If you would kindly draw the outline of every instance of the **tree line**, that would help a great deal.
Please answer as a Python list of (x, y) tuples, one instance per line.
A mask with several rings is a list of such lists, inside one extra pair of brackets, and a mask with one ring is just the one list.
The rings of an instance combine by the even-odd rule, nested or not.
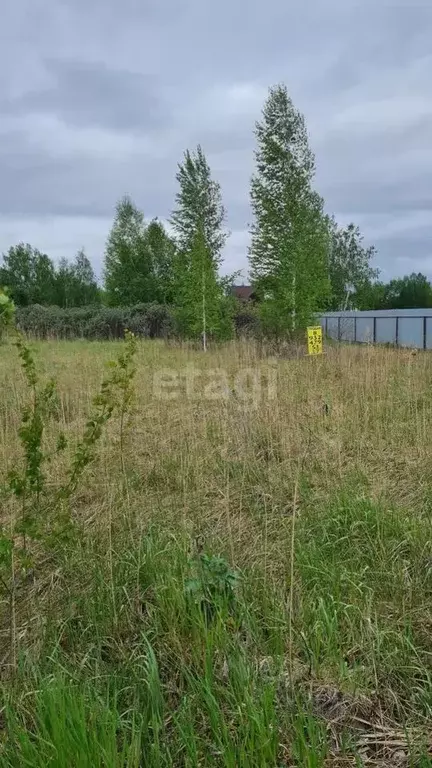
[[(253, 217), (249, 253), (250, 272), (257, 304), (255, 310), (265, 331), (277, 335), (291, 334), (305, 327), (317, 312), (325, 310), (399, 308), (407, 306), (432, 306), (432, 287), (425, 276), (418, 274), (383, 284), (373, 266), (375, 248), (365, 246), (359, 229), (354, 223), (344, 228), (325, 212), (323, 199), (314, 187), (315, 159), (310, 148), (305, 119), (295, 107), (284, 84), (269, 89), (260, 121), (256, 125), (255, 165), (250, 192)], [(180, 333), (190, 338), (227, 338), (232, 334), (234, 305), (230, 291), (235, 275), (223, 279), (220, 274), (223, 251), (228, 235), (220, 185), (213, 177), (203, 149), (199, 146), (193, 151), (186, 151), (177, 171), (178, 188), (169, 230), (157, 219), (148, 222), (132, 200), (126, 197), (118, 201), (114, 222), (106, 243), (102, 286), (98, 285), (91, 263), (82, 249), (71, 263), (63, 260), (57, 265), (45, 254), (27, 244), (19, 243), (3, 254), (0, 282), (18, 306), (44, 305), (65, 308), (98, 306), (127, 307), (152, 303), (169, 307)]]
[(35, 304), (46, 305), (55, 305), (63, 308), (84, 306), (100, 303), (102, 296), (91, 264), (83, 249), (78, 252), (73, 262), (69, 263), (66, 259), (62, 259), (57, 266), (47, 255), (28, 244), (21, 243), (8, 249), (3, 256), (3, 264), (0, 268), (0, 286), (7, 289), (9, 294), (17, 306), (27, 306)]

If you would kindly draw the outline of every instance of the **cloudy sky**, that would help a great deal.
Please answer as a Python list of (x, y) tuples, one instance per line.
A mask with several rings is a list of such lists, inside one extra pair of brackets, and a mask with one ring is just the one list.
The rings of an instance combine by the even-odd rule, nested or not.
[(3, 4), (0, 34), (0, 251), (23, 239), (54, 257), (71, 256), (83, 245), (100, 275), (104, 246), (117, 198), (129, 193), (149, 217), (168, 218), (174, 202), (176, 166), (185, 148), (201, 143), (222, 189), (232, 235), (227, 246), (225, 271), (246, 268), (250, 214), (248, 190), (253, 164), (253, 128), (270, 85), (284, 80), (297, 107), (305, 114), (317, 163), (316, 184), (328, 208), (342, 224), (353, 220), (361, 226), (367, 242), (376, 244), (383, 278), (420, 269), (432, 277), (432, 0), (155, 0), (18, 0)]

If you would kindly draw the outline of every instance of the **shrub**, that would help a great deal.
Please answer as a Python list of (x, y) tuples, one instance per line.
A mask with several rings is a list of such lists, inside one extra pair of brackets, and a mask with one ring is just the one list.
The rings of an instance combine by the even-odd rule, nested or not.
[[(172, 306), (153, 303), (143, 304), (127, 307), (106, 307), (96, 306), (65, 308), (54, 306), (31, 305), (16, 308), (16, 326), (27, 335), (41, 340), (48, 339), (70, 339), (83, 338), (91, 340), (122, 339), (127, 328), (138, 337), (149, 338), (158, 338), (183, 337), (182, 330), (178, 315)], [(223, 309), (218, 337), (222, 340), (230, 339), (233, 320), (236, 336), (258, 336), (262, 333), (258, 313), (253, 309), (237, 307), (233, 316), (228, 305)]]
[(260, 337), (262, 329), (259, 316), (257, 311), (253, 308), (246, 308), (242, 306), (239, 306), (234, 316), (235, 331), (237, 336), (243, 337), (244, 336)]
[(171, 308), (165, 305), (161, 305), (156, 303), (142, 304), (134, 306), (129, 309), (130, 318), (128, 328), (137, 335), (153, 338), (166, 338), (174, 334), (174, 317)]
[(16, 320), (18, 328), (25, 333), (39, 339), (67, 339), (82, 338), (100, 340), (119, 339), (124, 337), (125, 329), (128, 328), (138, 336), (153, 338), (170, 336), (173, 331), (173, 317), (170, 307), (153, 303), (138, 305), (134, 307), (117, 307), (113, 308), (96, 306), (80, 308), (62, 308), (55, 306), (48, 307), (39, 305), (35, 305), (18, 308)]
[(128, 311), (122, 308), (111, 308), (105, 307), (98, 310), (89, 318), (84, 327), (84, 331), (83, 335), (88, 339), (102, 340), (111, 339), (117, 339), (122, 337), (128, 324)]
[(96, 307), (74, 308), (68, 308), (64, 309), (56, 306), (31, 305), (26, 307), (20, 307), (16, 316), (17, 325), (20, 330), (39, 339), (55, 338), (62, 339), (70, 339), (84, 337), (87, 325), (98, 312), (100, 308)]

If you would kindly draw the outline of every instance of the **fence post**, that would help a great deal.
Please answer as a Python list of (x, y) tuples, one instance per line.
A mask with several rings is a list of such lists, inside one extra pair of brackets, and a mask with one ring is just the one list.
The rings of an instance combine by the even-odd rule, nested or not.
[(427, 318), (425, 315), (423, 318), (423, 349), (426, 350), (427, 348)]
[(356, 343), (357, 339), (357, 316), (354, 316), (354, 343)]
[(396, 316), (396, 321), (395, 340), (396, 346), (399, 346), (399, 316)]
[(340, 343), (341, 339), (341, 318), (339, 315), (338, 320), (338, 340)]
[(375, 345), (376, 341), (376, 324), (377, 319), (375, 315), (373, 318), (373, 342)]
[(328, 318), (326, 315), (325, 320), (325, 336), (327, 339), (328, 335)]

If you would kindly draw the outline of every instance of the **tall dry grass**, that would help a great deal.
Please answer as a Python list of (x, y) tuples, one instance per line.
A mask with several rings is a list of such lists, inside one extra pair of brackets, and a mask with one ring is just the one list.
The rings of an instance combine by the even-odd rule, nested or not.
[[(330, 347), (319, 359), (303, 356), (271, 357), (254, 343), (232, 343), (203, 353), (195, 349), (144, 341), (138, 348), (135, 401), (120, 445), (118, 422), (110, 423), (98, 452), (73, 500), (73, 516), (82, 523), (86, 538), (72, 550), (66, 567), (54, 569), (43, 552), (31, 580), (22, 587), (17, 608), (21, 686), (32, 706), (23, 703), (14, 681), (7, 684), (5, 697), (20, 714), (9, 727), (21, 737), (0, 751), (0, 765), (12, 765), (18, 756), (37, 766), (35, 746), (22, 741), (30, 731), (57, 749), (67, 729), (67, 709), (71, 706), (84, 730), (102, 705), (108, 733), (126, 732), (110, 742), (107, 760), (95, 763), (99, 742), (68, 749), (55, 765), (360, 765), (367, 760), (425, 765), (432, 704), (432, 539), (430, 523), (432, 502), (432, 357), (426, 353), (368, 347)], [(66, 431), (72, 448), (82, 430), (106, 362), (114, 356), (121, 343), (47, 342), (34, 345), (40, 369), (56, 379), (58, 392), (55, 415), (47, 430), (47, 447), (54, 446), (60, 430)], [(187, 623), (184, 586), (202, 551), (221, 555), (241, 576), (237, 599), (242, 617), (211, 626)], [(21, 460), (18, 432), (21, 409), (27, 396), (14, 349), (2, 346), (0, 377), (0, 464), (3, 476)], [(139, 659), (153, 700), (144, 723), (136, 724)], [(49, 465), (48, 482), (57, 483), (71, 459), (67, 451)], [(245, 385), (241, 393), (235, 379), (246, 371), (260, 378), (261, 390)], [(80, 690), (68, 705), (65, 685), (69, 674)], [(9, 633), (5, 617), (0, 641), (5, 665)], [(54, 727), (50, 707), (65, 715)], [(3, 521), (14, 512), (4, 497)], [(187, 393), (193, 370), (195, 392)], [(168, 371), (179, 376), (168, 385)]]

